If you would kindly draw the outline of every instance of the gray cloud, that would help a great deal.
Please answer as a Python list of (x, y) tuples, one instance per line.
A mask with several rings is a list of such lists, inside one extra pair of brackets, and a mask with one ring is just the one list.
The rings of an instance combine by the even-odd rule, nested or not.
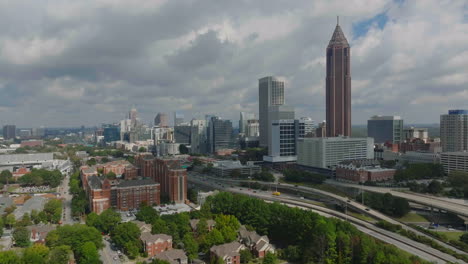
[[(266, 75), (278, 75), (287, 79), (286, 98), (287, 104), (296, 106), (297, 116), (310, 116), (317, 120), (324, 120), (324, 77), (324, 52), (332, 33), (336, 14), (341, 16), (341, 24), (352, 47), (353, 122), (363, 123), (373, 114), (399, 114), (409, 122), (437, 122), (440, 114), (451, 108), (466, 107), (468, 76), (468, 38), (467, 7), (463, 0), (449, 2), (425, 1), (423, 6), (419, 1), (355, 0), (347, 2), (349, 7), (344, 11), (340, 0), (290, 1), (280, 0), (240, 1), (88, 0), (79, 1), (45, 0), (35, 3), (23, 0), (0, 1), (0, 23), (8, 26), (0, 29), (0, 123), (8, 122), (23, 126), (93, 125), (120, 120), (132, 105), (136, 106), (144, 120), (149, 122), (158, 111), (183, 111), (186, 117), (216, 114), (232, 119), (237, 119), (239, 110), (258, 112), (258, 79)], [(383, 28), (370, 24), (368, 33), (359, 36), (352, 31), (353, 24), (369, 19), (383, 12), (387, 13), (388, 21)]]

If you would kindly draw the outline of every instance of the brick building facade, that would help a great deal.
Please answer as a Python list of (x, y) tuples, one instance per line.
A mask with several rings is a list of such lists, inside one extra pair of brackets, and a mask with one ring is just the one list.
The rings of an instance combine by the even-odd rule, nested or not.
[(171, 201), (178, 203), (185, 203), (187, 200), (187, 173), (186, 169), (182, 168), (180, 161), (178, 159), (170, 158), (155, 158), (149, 155), (144, 154), (136, 157), (135, 162), (141, 176), (151, 178), (156, 182), (160, 183), (161, 189), (161, 195), (167, 195)]
[(144, 250), (148, 255), (148, 257), (152, 257), (157, 254), (172, 249), (172, 236), (171, 236), (164, 234), (152, 234), (149, 232), (143, 232), (140, 237), (141, 242), (142, 241)]
[(355, 161), (349, 161), (343, 162), (337, 165), (336, 170), (336, 179), (341, 180), (355, 182), (365, 182), (369, 181), (371, 182), (392, 180), (397, 170), (393, 169), (382, 168), (378, 165), (379, 163), (373, 160), (357, 160)]

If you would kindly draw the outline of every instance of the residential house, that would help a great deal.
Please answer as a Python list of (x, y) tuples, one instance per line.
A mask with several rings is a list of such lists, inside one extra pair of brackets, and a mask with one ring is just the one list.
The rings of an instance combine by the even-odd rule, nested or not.
[(274, 253), (274, 247), (269, 242), (269, 240), (267, 236), (262, 236), (258, 235), (255, 231), (251, 231), (247, 230), (245, 226), (241, 226), (239, 230), (239, 242), (240, 242), (246, 246), (257, 258), (263, 258), (266, 254), (268, 252)]
[(188, 259), (184, 251), (179, 249), (172, 249), (157, 254), (153, 257), (160, 260), (168, 261), (171, 264), (188, 264)]
[(222, 259), (225, 264), (240, 264), (240, 251), (246, 248), (245, 247), (245, 246), (240, 243), (235, 241), (235, 242), (228, 243), (211, 247), (210, 250), (210, 255), (211, 259), (218, 258)]
[(164, 234), (152, 234), (149, 232), (145, 232), (140, 235), (140, 239), (143, 243), (144, 250), (150, 258), (161, 252), (172, 249), (172, 236), (171, 236)]
[[(197, 231), (197, 227), (200, 221), (199, 219), (191, 219), (190, 221), (190, 225), (192, 229), (193, 232), (195, 232)], [(209, 233), (210, 232), (211, 232), (215, 226), (216, 224), (215, 220), (209, 219), (207, 220), (206, 221)]]
[(48, 233), (51, 231), (55, 230), (57, 228), (53, 225), (31, 225), (33, 226), (28, 226), (27, 228), (30, 232), (31, 233), (30, 238), (31, 242), (40, 243), (45, 243), (45, 239)]

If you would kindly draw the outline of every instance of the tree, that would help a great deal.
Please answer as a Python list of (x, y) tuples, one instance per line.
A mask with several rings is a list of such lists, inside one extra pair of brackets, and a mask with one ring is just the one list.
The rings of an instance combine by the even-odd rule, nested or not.
[(13, 232), (13, 238), (14, 240), (16, 245), (20, 247), (28, 247), (30, 244), (30, 234), (29, 230), (25, 227), (20, 226), (20, 227), (15, 228), (15, 229)]
[(3, 218), (1, 218), (0, 216), (0, 237), (3, 235), (4, 231), (3, 232), (4, 224)]
[(94, 227), (99, 230), (101, 230), (101, 224), (99, 214), (98, 216), (95, 212), (91, 212), (91, 213), (87, 215), (86, 220), (86, 225), (93, 227)]
[(188, 154), (189, 152), (189, 150), (186, 145), (182, 144), (180, 144), (179, 147), (179, 153), (182, 154)]
[(52, 248), (59, 246), (65, 245), (70, 247), (74, 251), (75, 255), (79, 254), (78, 250), (84, 243), (89, 242), (93, 242), (98, 249), (102, 248), (103, 246), (101, 233), (95, 228), (80, 224), (76, 224), (72, 225), (66, 225), (58, 227), (56, 230), (49, 232), (46, 238), (46, 245)]
[(191, 260), (196, 259), (198, 256), (198, 251), (199, 247), (197, 242), (194, 238), (192, 233), (186, 233), (183, 238), (183, 240), (184, 248), (188, 255), (188, 258)]
[(86, 264), (100, 264), (101, 262), (99, 258), (99, 254), (95, 244), (89, 241), (85, 243), (79, 248), (79, 263)]
[(141, 243), (139, 239), (141, 232), (137, 225), (131, 222), (125, 222), (125, 223), (118, 224), (112, 232), (111, 235), (113, 241), (119, 248), (123, 249), (130, 258), (134, 258), (137, 257), (139, 252), (142, 247)]
[(70, 257), (70, 253), (72, 252), (69, 246), (64, 245), (62, 246), (58, 246), (54, 248), (50, 251), (49, 258), (49, 263), (60, 264), (68, 264), (69, 259)]
[(156, 234), (167, 234), (169, 231), (169, 229), (166, 222), (163, 220), (159, 218), (155, 220), (154, 221), (152, 224), (152, 229), (151, 233)]
[(142, 153), (140, 152), (146, 152), (146, 148), (145, 147), (140, 147), (138, 150), (138, 152)]
[(44, 212), (46, 216), (47, 222), (56, 223), (60, 221), (62, 214), (62, 201), (57, 199), (50, 199), (44, 206), (44, 210), (41, 212)]
[(111, 171), (107, 173), (106, 176), (107, 179), (116, 179), (117, 175), (112, 171)]
[(196, 204), (197, 202), (198, 204), (198, 193), (195, 189), (191, 188), (188, 188), (187, 192), (187, 196), (190, 201)]
[(23, 263), (39, 264), (43, 264), (47, 263), (47, 260), (49, 252), (49, 248), (42, 244), (34, 244), (33, 246), (26, 249), (23, 256)]
[(90, 159), (85, 163), (89, 166), (93, 166), (97, 164), (96, 159), (94, 158), (92, 158)]
[(262, 262), (262, 264), (276, 264), (278, 261), (276, 255), (272, 254), (274, 253), (268, 252), (267, 252)]
[(151, 263), (152, 264), (171, 264), (167, 261), (158, 259), (154, 259)]
[(0, 183), (6, 184), (10, 183), (13, 177), (12, 173), (8, 170), (3, 170), (2, 172), (1, 170), (0, 177)]
[(10, 250), (8, 251), (0, 251), (0, 263), (5, 264), (16, 264), (21, 263), (21, 259), (20, 258), (14, 251)]
[(464, 243), (467, 244), (468, 244), (468, 233), (465, 233), (461, 236), (460, 236), (459, 240)]
[(432, 194), (437, 194), (442, 192), (443, 191), (443, 187), (442, 185), (439, 181), (435, 180), (432, 180), (427, 187), (427, 191)]
[(16, 221), (16, 220), (15, 216), (11, 213), (9, 214), (5, 217), (5, 225), (9, 227), (10, 229), (15, 225)]
[(247, 264), (245, 263), (247, 263), (253, 259), (253, 256), (249, 249), (244, 249), (239, 252), (240, 254), (240, 259), (241, 263)]
[(110, 233), (121, 221), (121, 215), (112, 209), (106, 209), (106, 210), (102, 212), (99, 216), (100, 220), (101, 231), (105, 233)]
[(142, 221), (148, 224), (152, 224), (155, 220), (159, 218), (159, 213), (152, 207), (148, 205), (144, 205), (140, 207), (140, 209), (136, 215), (136, 219), (140, 221)]

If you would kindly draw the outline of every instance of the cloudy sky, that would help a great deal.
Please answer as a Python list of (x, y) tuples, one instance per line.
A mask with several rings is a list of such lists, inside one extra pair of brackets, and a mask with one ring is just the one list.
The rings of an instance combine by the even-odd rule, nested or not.
[(437, 123), (441, 114), (452, 108), (468, 108), (468, 2), (464, 0), (339, 0), (238, 0), (232, 1), (204, 0), (0, 0), (0, 116), (0, 124), (13, 123), (23, 127), (96, 125), (105, 122), (119, 121), (133, 104), (139, 110), (141, 119), (149, 123), (157, 112), (181, 111), (188, 118), (214, 114), (237, 121), (240, 111), (258, 112), (258, 78), (269, 75), (281, 76), (287, 80), (286, 103), (295, 106), (297, 116), (309, 116), (317, 120), (325, 119), (325, 50), (336, 23), (336, 15), (340, 15), (340, 24), (352, 47), (352, 106), (353, 124), (364, 124), (369, 116), (376, 114), (400, 115), (410, 123)]

